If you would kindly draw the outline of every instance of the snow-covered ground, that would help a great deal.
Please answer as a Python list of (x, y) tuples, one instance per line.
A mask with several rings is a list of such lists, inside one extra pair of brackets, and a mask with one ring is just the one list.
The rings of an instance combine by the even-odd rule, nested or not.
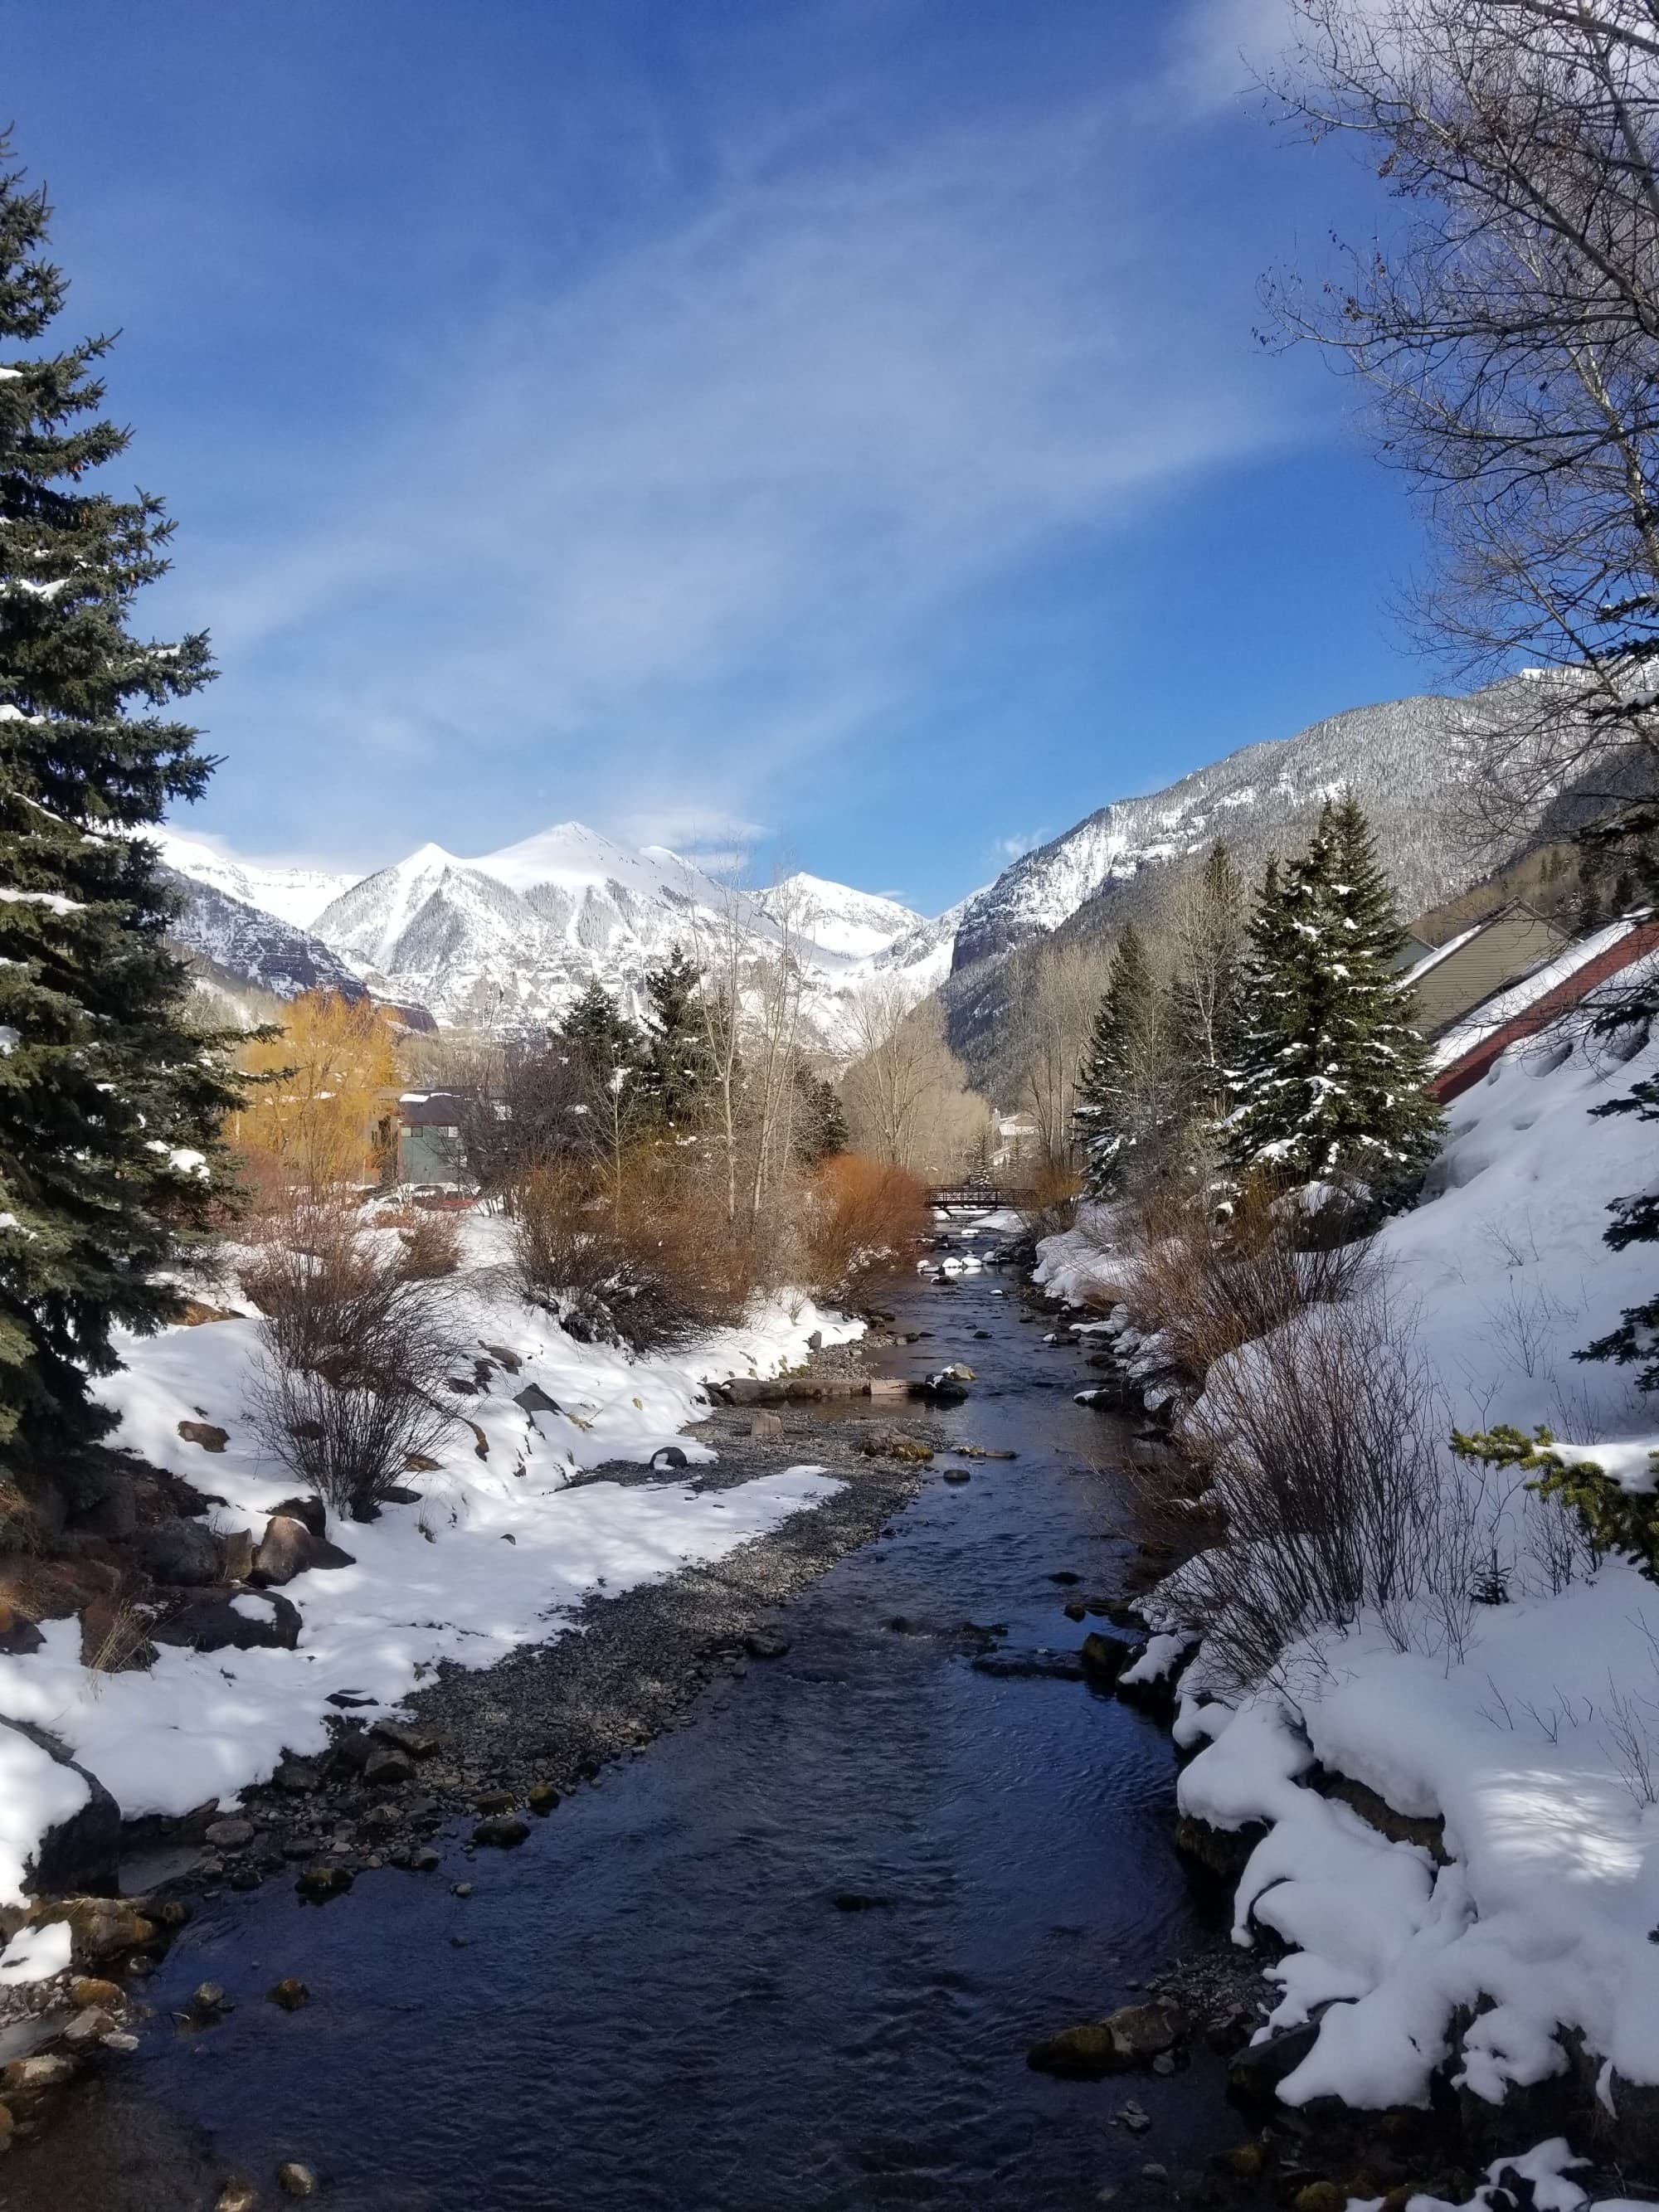
[[(1454, 2079), (1489, 2101), (1563, 2070), (1560, 2029), (1580, 2029), (1600, 2070), (1599, 2094), (1616, 2110), (1624, 2084), (1659, 2085), (1659, 1589), (1623, 1559), (1565, 1560), (1566, 1514), (1504, 1474), (1482, 1493), (1483, 1571), (1507, 1601), (1472, 1604), (1454, 1636), (1425, 1609), (1405, 1641), (1368, 1617), (1310, 1637), (1286, 1652), (1272, 1683), (1243, 1698), (1212, 1694), (1202, 1649), (1184, 1678), (1178, 1736), (1202, 1749), (1180, 1778), (1182, 1810), (1228, 1830), (1268, 1822), (1238, 1887), (1236, 1940), (1269, 1927), (1292, 1947), (1270, 1975), (1280, 1991), (1273, 2026), (1296, 2025), (1325, 2005), (1316, 2043), (1279, 2092), (1293, 2106), (1332, 2093), (1360, 2107), (1426, 2101), (1431, 2073), (1449, 2057)], [(1449, 1109), (1447, 1140), (1421, 1204), (1381, 1232), (1389, 1298), (1434, 1382), (1436, 1431), (1544, 1424), (1632, 1487), (1651, 1486), (1657, 1409), (1632, 1389), (1630, 1370), (1572, 1358), (1659, 1284), (1659, 1252), (1638, 1244), (1615, 1255), (1601, 1242), (1610, 1201), (1652, 1185), (1652, 1135), (1632, 1116), (1592, 1119), (1589, 1109), (1659, 1070), (1659, 1044), (1619, 1066), (1561, 1029), (1510, 1052)], [(1315, 1763), (1370, 1787), (1399, 1814), (1444, 1821), (1445, 1864), (1417, 1844), (1392, 1841), (1307, 1780)], [(1099, 1219), (1043, 1246), (1042, 1279), (1073, 1297), (1110, 1285), (1110, 1221)], [(1152, 1601), (1158, 1626), (1183, 1626), (1179, 1575)], [(1458, 2007), (1478, 2014), (1452, 2051)], [(1444, 1481), (1468, 1480), (1446, 1451)]]
[[(840, 1483), (807, 1466), (702, 1495), (672, 1475), (648, 1486), (569, 1482), (577, 1473), (614, 1460), (644, 1464), (704, 1409), (703, 1382), (737, 1374), (771, 1375), (801, 1360), (814, 1330), (830, 1343), (861, 1334), (862, 1325), (781, 1297), (758, 1305), (744, 1328), (720, 1331), (673, 1357), (632, 1358), (619, 1349), (577, 1344), (515, 1293), (504, 1265), (503, 1224), (478, 1216), (465, 1223), (466, 1261), (453, 1284), (458, 1340), (483, 1359), (505, 1350), (520, 1362), (516, 1373), (500, 1364), (466, 1408), (437, 1473), (407, 1477), (422, 1504), (388, 1506), (378, 1522), (330, 1528), (355, 1565), (304, 1573), (283, 1589), (304, 1617), (298, 1649), (196, 1653), (165, 1645), (147, 1671), (100, 1673), (82, 1666), (77, 1620), (44, 1623), (45, 1648), (27, 1656), (0, 1656), (0, 1716), (49, 1729), (112, 1790), (126, 1815), (179, 1814), (269, 1776), (282, 1753), (320, 1751), (336, 1692), (365, 1700), (365, 1717), (395, 1706), (440, 1659), (483, 1668), (522, 1644), (562, 1634), (587, 1595), (618, 1591), (720, 1557), (840, 1490)], [(260, 1534), (270, 1508), (296, 1488), (292, 1476), (259, 1450), (246, 1408), (260, 1357), (258, 1319), (249, 1315), (122, 1341), (125, 1368), (98, 1386), (120, 1420), (112, 1439), (214, 1496), (213, 1527)], [(27, 1860), (45, 1831), (78, 1808), (85, 1785), (21, 1735), (0, 1729), (0, 1902), (17, 1902)], [(180, 1437), (180, 1420), (223, 1427), (229, 1441), (220, 1454)], [(526, 1412), (515, 1399), (532, 1383), (562, 1410)], [(689, 1439), (681, 1447), (693, 1463), (715, 1455)]]

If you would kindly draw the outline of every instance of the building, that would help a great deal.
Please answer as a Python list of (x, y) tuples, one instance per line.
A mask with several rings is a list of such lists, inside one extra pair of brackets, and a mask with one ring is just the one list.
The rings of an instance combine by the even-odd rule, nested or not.
[(1537, 972), (1564, 953), (1571, 941), (1568, 933), (1521, 902), (1510, 905), (1432, 950), (1422, 951), (1406, 972), (1417, 992), (1421, 1033), (1431, 1041), (1498, 993)]
[(1035, 1156), (1038, 1142), (1037, 1125), (1032, 1114), (1023, 1110), (1008, 1113), (994, 1112), (992, 1128), (993, 1142), (989, 1164), (997, 1169), (1021, 1163)]
[(462, 1142), (462, 1120), (468, 1102), (453, 1092), (404, 1093), (397, 1103), (397, 1182), (451, 1190), (471, 1190), (474, 1184), (465, 1168)]
[(1587, 1001), (1597, 989), (1659, 948), (1659, 919), (1644, 915), (1620, 921), (1565, 946), (1558, 955), (1517, 981), (1492, 995), (1439, 1035), (1431, 1046), (1432, 1090), (1443, 1105), (1484, 1078), (1504, 1050), (1533, 1036)]

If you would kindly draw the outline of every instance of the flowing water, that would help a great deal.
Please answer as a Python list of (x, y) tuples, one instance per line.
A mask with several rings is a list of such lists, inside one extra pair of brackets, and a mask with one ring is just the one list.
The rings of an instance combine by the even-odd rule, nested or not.
[[(1199, 1928), (1170, 1841), (1172, 1753), (1152, 1721), (1073, 1681), (987, 1677), (951, 1632), (965, 1621), (1006, 1623), (1009, 1646), (1074, 1646), (1085, 1631), (1063, 1616), (1066, 1598), (1114, 1589), (1121, 1563), (1118, 1426), (1071, 1401), (1087, 1370), (1021, 1320), (1012, 1278), (988, 1271), (947, 1290), (918, 1280), (888, 1295), (932, 1340), (885, 1358), (898, 1374), (965, 1357), (980, 1379), (943, 1425), (958, 1438), (1018, 1452), (1013, 1462), (976, 1462), (966, 1486), (946, 1486), (938, 1467), (887, 1536), (844, 1560), (781, 1615), (791, 1651), (708, 1693), (691, 1724), (572, 1796), (513, 1854), (483, 1853), (425, 1879), (377, 1875), (323, 1911), (300, 1906), (286, 1881), (204, 1905), (149, 1987), (163, 2013), (205, 1978), (224, 1984), (237, 2009), (208, 2033), (150, 2033), (122, 2092), (206, 2130), (222, 2164), (264, 2179), (290, 2156), (316, 2166), (338, 2212), (793, 2212), (916, 2206), (1014, 2212), (1163, 2203), (1210, 2148), (1237, 2137), (1212, 2061), (1170, 2077), (1059, 2082), (1025, 2067), (1032, 2039), (1133, 1997), (1136, 1983), (1212, 1937)], [(261, 2000), (281, 1975), (302, 1977), (314, 2002), (291, 2015)], [(1112, 2120), (1131, 2094), (1153, 2118), (1138, 2136)], [(846, 1911), (838, 1892), (879, 1901)]]

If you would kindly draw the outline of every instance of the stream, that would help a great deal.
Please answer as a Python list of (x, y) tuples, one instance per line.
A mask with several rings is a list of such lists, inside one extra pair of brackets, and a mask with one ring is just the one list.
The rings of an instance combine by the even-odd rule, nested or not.
[[(1179, 2074), (1071, 2083), (1027, 2069), (1032, 2040), (1133, 1998), (1138, 1983), (1217, 1937), (1200, 1925), (1170, 1840), (1173, 1753), (1152, 1720), (1075, 1681), (988, 1677), (952, 1634), (964, 1620), (1008, 1625), (1007, 1646), (1075, 1646), (1088, 1628), (1063, 1616), (1066, 1598), (1113, 1591), (1126, 1549), (1111, 1463), (1122, 1455), (1122, 1425), (1071, 1401), (1088, 1370), (1026, 1322), (1012, 1273), (988, 1269), (947, 1289), (911, 1276), (877, 1294), (927, 1341), (883, 1353), (879, 1367), (905, 1376), (964, 1358), (978, 1375), (969, 1400), (940, 1416), (951, 1435), (1019, 1456), (975, 1462), (967, 1485), (946, 1485), (939, 1463), (885, 1536), (847, 1558), (778, 1616), (791, 1650), (710, 1689), (684, 1726), (572, 1796), (514, 1852), (447, 1853), (437, 1875), (376, 1875), (322, 1910), (300, 1905), (289, 1881), (204, 1902), (146, 1989), (158, 2016), (103, 2100), (113, 2166), (159, 2121), (257, 2181), (268, 2204), (277, 2161), (301, 2158), (323, 2178), (318, 2202), (340, 2212), (805, 2212), (910, 2206), (1041, 2212), (1098, 2203), (1168, 2205), (1207, 2153), (1244, 2132), (1223, 2100), (1223, 2065), (1201, 2052)], [(123, 2191), (88, 2171), (86, 2192), (56, 2200), (64, 2212), (198, 2203), (159, 2184)], [(178, 2033), (167, 2018), (206, 1978), (223, 1984), (236, 2008), (210, 2030)], [(280, 1977), (301, 1976), (313, 2001), (291, 2014), (263, 2000)], [(1143, 2134), (1113, 2121), (1131, 2096), (1152, 2116)]]

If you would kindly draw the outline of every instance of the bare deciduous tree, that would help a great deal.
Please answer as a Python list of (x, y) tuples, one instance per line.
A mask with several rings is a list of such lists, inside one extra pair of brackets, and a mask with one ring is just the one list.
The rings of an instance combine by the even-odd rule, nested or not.
[(1651, 665), (1659, 653), (1659, 20), (1651, 0), (1393, 0), (1361, 9), (1343, 0), (1294, 0), (1301, 30), (1297, 64), (1283, 93), (1311, 131), (1357, 137), (1407, 211), (1395, 235), (1352, 255), (1346, 273), (1316, 297), (1281, 288), (1275, 301), (1285, 326), (1341, 354), (1375, 392), (1384, 451), (1413, 473), (1440, 554), (1420, 609), (1433, 639), (1461, 646), (1471, 667), (1508, 667), (1517, 653), (1563, 674), (1512, 692), (1505, 712), (1477, 732), (1480, 795), (1489, 822), (1510, 829), (1534, 823), (1571, 787), (1589, 808), (1649, 798), (1659, 784), (1659, 721)]

